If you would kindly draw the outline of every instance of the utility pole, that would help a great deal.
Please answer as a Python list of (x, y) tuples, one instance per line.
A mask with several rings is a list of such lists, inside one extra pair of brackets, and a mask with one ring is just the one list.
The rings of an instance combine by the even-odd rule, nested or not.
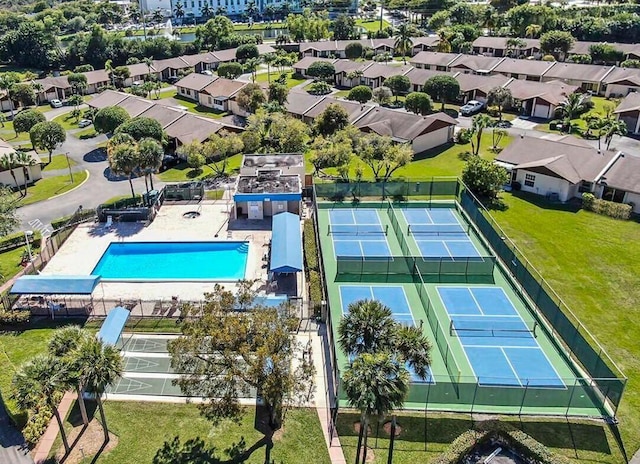
[(65, 153), (66, 160), (68, 165), (68, 169), (69, 171), (71, 184), (73, 184), (74, 181), (72, 172), (71, 168), (70, 161), (68, 154), (68, 153), (69, 152)]

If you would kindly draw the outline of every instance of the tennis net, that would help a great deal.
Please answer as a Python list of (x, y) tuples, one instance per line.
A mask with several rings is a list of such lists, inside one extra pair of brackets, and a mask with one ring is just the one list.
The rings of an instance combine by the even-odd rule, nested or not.
[(328, 224), (327, 235), (388, 235), (388, 225), (376, 224), (363, 224), (359, 225), (339, 224)]
[(407, 235), (421, 235), (444, 236), (448, 236), (455, 235), (453, 236), (467, 235), (470, 229), (469, 225), (465, 226), (458, 224), (409, 224), (407, 228)]
[(521, 320), (509, 321), (499, 321), (466, 320), (451, 320), (449, 331), (451, 336), (474, 337), (497, 337), (520, 338), (533, 338), (537, 337), (536, 330), (538, 326), (537, 322), (533, 322), (528, 324)]

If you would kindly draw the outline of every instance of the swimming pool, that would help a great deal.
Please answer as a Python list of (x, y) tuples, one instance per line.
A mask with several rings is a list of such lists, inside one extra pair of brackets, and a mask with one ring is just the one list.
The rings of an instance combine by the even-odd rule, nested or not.
[(111, 243), (106, 250), (91, 273), (95, 275), (100, 275), (103, 280), (166, 280), (233, 280), (244, 279), (249, 247), (248, 242), (219, 242), (135, 242)]

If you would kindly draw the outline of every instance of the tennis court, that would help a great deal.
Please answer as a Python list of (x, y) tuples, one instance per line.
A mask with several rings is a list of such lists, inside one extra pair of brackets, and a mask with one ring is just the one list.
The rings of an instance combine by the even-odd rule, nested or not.
[(497, 385), (519, 387), (566, 388), (557, 372), (536, 340), (538, 325), (535, 321), (526, 322), (520, 315), (502, 288), (492, 287), (438, 286), (437, 291), (450, 319), (449, 329), (450, 335), (458, 337), (470, 364), (480, 385)]
[(336, 256), (359, 257), (387, 257), (392, 255), (387, 240), (387, 226), (382, 225), (377, 209), (362, 209), (342, 208), (329, 211), (329, 217), (328, 234), (331, 235)]
[(481, 257), (480, 253), (471, 240), (468, 234), (468, 226), (463, 226), (455, 215), (452, 209), (446, 208), (429, 209), (425, 208), (406, 208), (401, 210), (407, 225), (407, 234), (413, 237), (422, 256), (432, 258), (439, 257), (458, 258)]
[[(377, 300), (389, 308), (392, 312), (392, 316), (394, 320), (405, 325), (416, 326), (403, 286), (386, 286), (364, 285), (365, 286), (340, 285), (340, 291), (341, 305), (343, 314), (348, 313), (348, 306), (352, 303), (361, 300)], [(417, 382), (425, 382), (417, 377), (411, 368), (407, 366), (410, 373), (412, 381)], [(433, 383), (433, 378), (429, 369), (426, 382)]]

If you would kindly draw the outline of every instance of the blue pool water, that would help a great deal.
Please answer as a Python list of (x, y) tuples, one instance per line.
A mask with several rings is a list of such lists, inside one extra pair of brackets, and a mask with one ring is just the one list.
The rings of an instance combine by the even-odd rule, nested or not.
[(120, 280), (235, 280), (244, 278), (249, 247), (248, 242), (127, 242), (125, 243), (111, 243), (93, 270), (92, 275), (100, 275), (103, 279)]

